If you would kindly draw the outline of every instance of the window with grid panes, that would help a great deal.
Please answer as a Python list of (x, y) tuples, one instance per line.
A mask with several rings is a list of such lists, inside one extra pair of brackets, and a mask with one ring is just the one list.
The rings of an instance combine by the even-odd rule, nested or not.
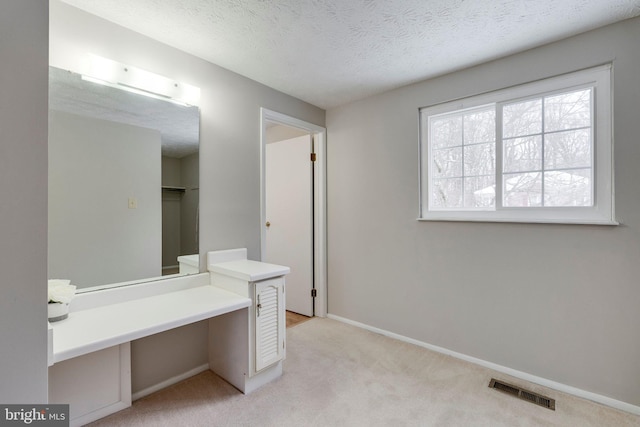
[(610, 66), (603, 66), (503, 90), (421, 109), (421, 219), (444, 220), (542, 222), (591, 223), (615, 224), (613, 208)]

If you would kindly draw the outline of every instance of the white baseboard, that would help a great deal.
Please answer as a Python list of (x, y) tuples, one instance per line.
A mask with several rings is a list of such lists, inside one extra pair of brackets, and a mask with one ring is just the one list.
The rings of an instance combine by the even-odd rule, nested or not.
[(132, 394), (132, 400), (134, 401), (147, 396), (155, 392), (189, 378), (210, 369), (208, 364), (204, 364), (181, 374), (173, 377), (159, 383), (155, 385), (151, 386)]
[(540, 377), (470, 356), (420, 341), (404, 336), (332, 314), (327, 314), (328, 318), (389, 337), (463, 360), (527, 381), (578, 397), (582, 398), (640, 416), (640, 406), (634, 405), (608, 397)]

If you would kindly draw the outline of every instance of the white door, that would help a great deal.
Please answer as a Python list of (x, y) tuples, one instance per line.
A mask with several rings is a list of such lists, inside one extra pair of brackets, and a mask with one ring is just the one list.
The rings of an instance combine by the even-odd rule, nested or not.
[(288, 266), (292, 270), (286, 277), (286, 310), (313, 317), (313, 299), (311, 295), (313, 284), (313, 224), (312, 207), (313, 193), (312, 164), (310, 160), (311, 146), (311, 135), (305, 135), (283, 141), (266, 144), (266, 168), (265, 172), (266, 212), (266, 252), (263, 258), (266, 262)]

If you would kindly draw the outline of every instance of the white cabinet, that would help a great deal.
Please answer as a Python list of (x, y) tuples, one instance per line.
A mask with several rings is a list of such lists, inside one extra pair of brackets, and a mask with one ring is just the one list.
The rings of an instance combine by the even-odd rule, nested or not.
[(285, 358), (285, 280), (283, 275), (261, 280), (251, 280), (230, 276), (226, 273), (211, 272), (212, 285), (251, 298), (252, 303), (249, 309), (249, 336), (248, 351), (249, 357), (247, 369), (247, 375), (251, 377)]
[(285, 352), (285, 340), (284, 277), (280, 277), (275, 279), (258, 281), (253, 283), (254, 291), (255, 315), (254, 319), (255, 325), (255, 369), (253, 373), (259, 372), (263, 369), (270, 366), (284, 358)]
[[(211, 368), (241, 391), (248, 393), (282, 374), (282, 362), (285, 357), (286, 338), (285, 309), (285, 276), (290, 271), (289, 267), (254, 261), (246, 259), (246, 249), (236, 249), (223, 251), (209, 252), (207, 266), (210, 273), (212, 285), (251, 299), (251, 304), (244, 319), (239, 313), (211, 320), (209, 330), (211, 335), (209, 354)], [(247, 336), (241, 336), (234, 330), (241, 327), (244, 321), (249, 332)], [(227, 353), (222, 352), (223, 347)]]

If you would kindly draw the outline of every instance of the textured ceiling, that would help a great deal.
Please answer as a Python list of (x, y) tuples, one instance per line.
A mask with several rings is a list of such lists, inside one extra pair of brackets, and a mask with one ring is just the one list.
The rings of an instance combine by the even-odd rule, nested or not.
[(202, 58), (276, 89), (324, 108), (330, 108), (390, 89), (517, 52), (621, 20), (640, 15), (640, 0), (268, 0), (141, 0), (125, 1), (103, 0), (62, 0), (67, 3)]
[(80, 75), (50, 67), (49, 76), (49, 108), (93, 118), (123, 123), (156, 130), (161, 133), (161, 151), (163, 156), (179, 158), (198, 152), (199, 144), (199, 111), (197, 107), (185, 107), (169, 102), (82, 80)]

